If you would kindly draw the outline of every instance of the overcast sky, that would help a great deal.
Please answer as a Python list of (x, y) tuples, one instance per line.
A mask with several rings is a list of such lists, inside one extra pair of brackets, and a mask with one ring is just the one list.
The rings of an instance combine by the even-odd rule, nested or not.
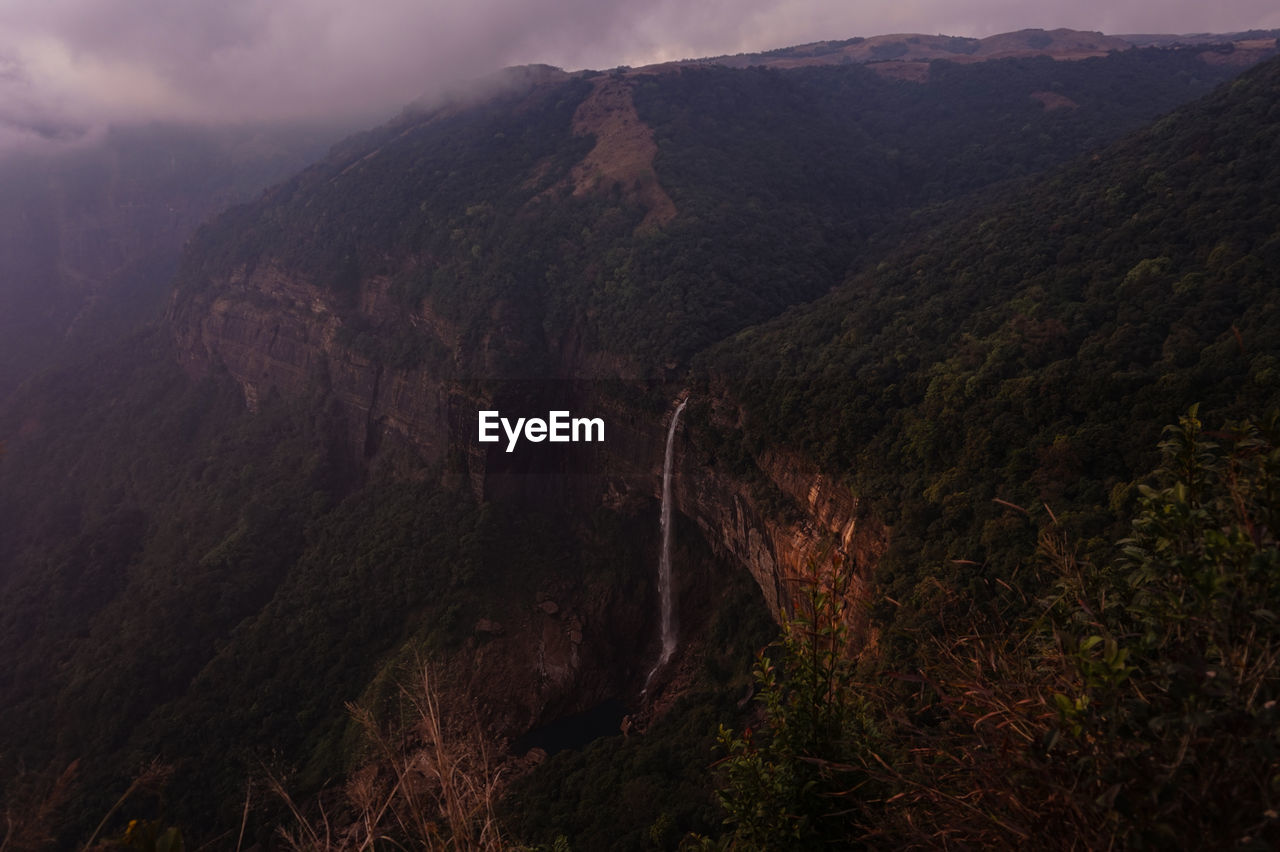
[(349, 115), (384, 116), (431, 89), (513, 64), (543, 62), (570, 69), (639, 65), (664, 60), (765, 49), (810, 41), (903, 32), (983, 36), (1027, 27), (1091, 29), (1109, 33), (1229, 31), (1280, 27), (1276, 0), (899, 0), (373, 0), (0, 0), (0, 148), (17, 140), (73, 139), (108, 122), (159, 118), (207, 120)]

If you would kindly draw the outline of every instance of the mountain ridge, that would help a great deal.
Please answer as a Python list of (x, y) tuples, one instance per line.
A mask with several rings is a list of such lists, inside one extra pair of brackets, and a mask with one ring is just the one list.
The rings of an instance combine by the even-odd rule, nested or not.
[(716, 64), (741, 68), (756, 66), (787, 68), (845, 63), (884, 64), (876, 71), (919, 81), (920, 77), (895, 70), (891, 62), (912, 67), (935, 60), (969, 63), (996, 59), (1047, 56), (1063, 61), (1102, 57), (1113, 51), (1142, 47), (1207, 46), (1206, 55), (1224, 51), (1241, 54), (1240, 61), (1256, 62), (1275, 54), (1280, 30), (1190, 35), (1109, 35), (1096, 31), (1030, 28), (979, 38), (903, 33), (808, 43), (758, 52), (680, 60), (639, 67), (633, 71), (643, 73), (685, 65)]

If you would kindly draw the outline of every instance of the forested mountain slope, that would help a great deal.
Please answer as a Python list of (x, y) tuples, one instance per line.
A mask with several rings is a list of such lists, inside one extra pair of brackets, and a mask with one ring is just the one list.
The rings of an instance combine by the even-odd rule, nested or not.
[[(829, 842), (931, 847), (940, 845), (1150, 848), (1193, 836), (1209, 847), (1269, 848), (1280, 835), (1274, 805), (1276, 701), (1280, 691), (1274, 609), (1280, 599), (1276, 523), (1280, 393), (1280, 312), (1276, 299), (1280, 254), (1279, 63), (1272, 61), (1128, 138), (851, 274), (836, 292), (719, 346), (705, 361), (709, 378), (743, 403), (750, 452), (782, 444), (824, 461), (893, 523), (891, 548), (877, 568), (869, 638), (856, 674), (832, 661), (825, 692), (771, 673), (765, 726), (727, 740), (726, 794), (739, 842), (774, 847)], [(814, 632), (793, 633), (784, 671), (805, 674)]]
[[(1097, 535), (1134, 495), (1128, 481), (1148, 470), (1160, 428), (1197, 401), (1217, 416), (1241, 416), (1278, 403), (1276, 272), (1280, 267), (1280, 162), (1273, 156), (1280, 138), (1280, 66), (1273, 61), (1252, 70), (1220, 91), (988, 208), (914, 238), (913, 244), (856, 271), (831, 295), (725, 343), (707, 361), (745, 403), (753, 441), (799, 447), (829, 470), (843, 471), (858, 492), (881, 503), (905, 562), (936, 564), (946, 559), (1007, 562), (1004, 513), (992, 497), (1027, 505), (1049, 504), (1079, 537)], [(908, 594), (913, 572), (889, 582), (894, 594)]]
[[(183, 305), (200, 306), (205, 282), (274, 265), (347, 297), (369, 278), (378, 278), (403, 311), (426, 305), (464, 334), (483, 334), (495, 303), (512, 306), (505, 320), (528, 351), (519, 360), (525, 377), (551, 368), (537, 357), (556, 359), (572, 343), (629, 357), (632, 372), (645, 376), (789, 305), (817, 297), (839, 281), (871, 235), (901, 212), (1037, 171), (1097, 145), (1206, 90), (1235, 71), (1204, 63), (1197, 49), (1128, 51), (1082, 62), (1058, 62), (1042, 57), (961, 66), (939, 62), (927, 84), (887, 80), (860, 66), (806, 68), (794, 70), (694, 68), (560, 79), (545, 72), (514, 82), (510, 91), (476, 107), (407, 114), (384, 128), (351, 139), (329, 159), (213, 225), (194, 247), (179, 281)], [(651, 169), (628, 179), (594, 179), (573, 169), (598, 143), (592, 106), (606, 97), (652, 132)], [(653, 202), (638, 184), (656, 181), (674, 204), (674, 216), (659, 229), (647, 224)], [(1055, 91), (1072, 105), (1052, 110), (1034, 94)]]
[[(1131, 505), (1131, 482), (1151, 467), (1157, 430), (1198, 399), (1216, 416), (1274, 404), (1276, 67), (1272, 62), (1108, 149), (1080, 157), (1233, 74), (1190, 50), (1134, 50), (1067, 64), (1041, 58), (933, 65), (926, 83), (889, 79), (859, 66), (739, 70), (716, 67), (569, 75), (540, 67), (513, 72), (499, 94), (406, 114), (337, 146), (325, 160), (201, 228), (184, 255), (166, 323), (28, 384), (0, 413), (0, 510), (9, 522), (0, 545), (0, 697), (9, 725), (0, 736), (11, 801), (32, 802), (74, 760), (85, 792), (66, 812), (63, 843), (81, 840), (151, 756), (176, 767), (165, 815), (212, 839), (239, 821), (249, 778), (273, 769), (303, 796), (364, 766), (371, 748), (345, 706), (352, 701), (392, 719), (406, 711), (396, 682), (420, 655), (442, 660), (447, 694), (495, 744), (612, 698), (654, 711), (641, 689), (654, 651), (654, 533), (670, 400), (693, 388), (676, 468), (684, 642), (666, 696), (681, 712), (642, 735), (548, 761), (513, 800), (510, 822), (537, 842), (616, 831), (628, 847), (719, 827), (705, 765), (717, 724), (739, 722), (765, 608), (743, 592), (745, 566), (775, 606), (795, 571), (833, 531), (861, 543), (859, 589), (870, 591), (885, 660), (909, 660), (912, 629), (929, 624), (932, 586), (985, 594), (988, 576), (1010, 582), (1035, 535), (990, 506), (991, 497), (1052, 505), (1072, 534), (1100, 551)], [(526, 468), (475, 442), (475, 411), (499, 403), (599, 409), (612, 424), (604, 448)], [(571, 772), (580, 789), (626, 765), (630, 794), (615, 812), (582, 813), (553, 792)], [(250, 828), (264, 841), (287, 815), (277, 800), (255, 807)], [(891, 555), (876, 565), (885, 522), (892, 524)]]

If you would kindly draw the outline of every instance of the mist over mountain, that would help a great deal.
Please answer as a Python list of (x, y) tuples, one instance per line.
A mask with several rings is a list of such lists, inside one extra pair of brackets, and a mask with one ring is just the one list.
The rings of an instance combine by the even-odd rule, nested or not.
[(319, 156), (343, 131), (328, 126), (199, 127), (151, 125), (115, 127), (97, 141), (68, 149), (0, 155), (0, 179), (5, 187), (0, 213), (0, 398), (24, 379), (53, 360), (74, 341), (76, 345), (107, 341), (159, 316), (169, 297), (170, 283), (181, 248), (200, 222), (231, 204), (245, 200)]
[[(1049, 29), (981, 36), (883, 35), (598, 72), (529, 64), (414, 102), (389, 121), (332, 143), (332, 129), (116, 127), (92, 146), (6, 158), (0, 214), (0, 705), (0, 781), (12, 849), (182, 836), (188, 844), (257, 843), (356, 849), (379, 833), (398, 844), (646, 849), (695, 842), (745, 848), (1086, 845), (1144, 848), (1177, 835), (1248, 847), (1277, 839), (1273, 804), (1277, 555), (1274, 530), (1280, 319), (1273, 299), (1280, 258), (1280, 71), (1275, 30), (1188, 39)], [(480, 442), (476, 423), (486, 410), (527, 420), (563, 411), (602, 422), (602, 442)]]

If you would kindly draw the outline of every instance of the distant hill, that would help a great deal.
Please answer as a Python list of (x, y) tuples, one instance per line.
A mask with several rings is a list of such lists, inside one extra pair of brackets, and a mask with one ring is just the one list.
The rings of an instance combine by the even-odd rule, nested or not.
[(940, 35), (898, 34), (818, 42), (766, 51), (687, 60), (675, 64), (716, 64), (739, 68), (758, 66), (781, 68), (850, 63), (877, 64), (877, 72), (908, 79), (920, 79), (927, 74), (927, 63), (937, 59), (967, 63), (1014, 57), (1048, 56), (1060, 60), (1078, 60), (1139, 47), (1180, 47), (1200, 45), (1206, 47), (1206, 61), (1223, 61), (1208, 54), (1236, 55), (1234, 61), (1249, 64), (1276, 54), (1278, 31), (1253, 31), (1225, 34), (1115, 36), (1093, 31), (1026, 29), (978, 39)]

